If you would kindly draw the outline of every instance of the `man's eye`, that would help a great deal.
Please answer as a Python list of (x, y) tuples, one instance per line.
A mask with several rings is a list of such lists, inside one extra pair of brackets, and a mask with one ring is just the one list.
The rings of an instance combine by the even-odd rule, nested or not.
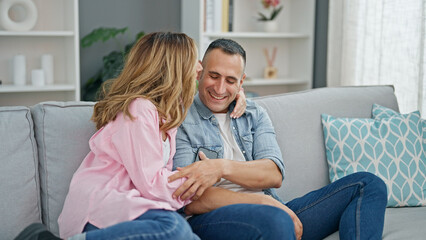
[(234, 84), (235, 82), (235, 80), (228, 80), (226, 81), (230, 84)]
[(219, 77), (220, 76), (213, 75), (209, 76), (213, 79), (218, 79)]

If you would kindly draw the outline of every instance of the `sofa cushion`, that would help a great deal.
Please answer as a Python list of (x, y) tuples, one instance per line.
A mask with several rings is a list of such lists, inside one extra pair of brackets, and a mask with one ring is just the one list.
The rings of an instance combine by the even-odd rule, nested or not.
[[(426, 235), (426, 207), (407, 207), (405, 208), (387, 208), (385, 214), (385, 218), (383, 234), (383, 240), (400, 240), (404, 239), (415, 240), (424, 240)], [(336, 232), (324, 239), (325, 240), (339, 240), (339, 234), (340, 233)]]
[[(401, 114), (389, 108), (387, 108), (378, 104), (374, 104), (373, 106), (372, 113), (372, 118), (378, 119), (389, 118), (395, 116), (400, 116)], [(422, 129), (422, 140), (423, 150), (426, 154), (426, 119), (421, 119)]]
[(279, 196), (287, 201), (300, 196), (308, 192), (319, 188), (329, 183), (328, 172), (321, 121), (321, 113), (327, 113), (339, 117), (362, 117), (367, 118), (371, 117), (371, 106), (375, 103), (391, 108), (397, 111), (398, 107), (393, 87), (389, 86), (370, 86), (368, 87), (351, 87), (323, 88), (310, 90), (302, 92), (281, 94), (279, 95), (256, 98), (254, 100), (267, 110), (275, 129), (278, 143), (283, 154), (283, 158), (286, 168), (285, 178), (281, 187), (278, 191)]
[(38, 153), (40, 164), (41, 193), (43, 221), (54, 234), (59, 234), (57, 220), (61, 212), (66, 195), (68, 192), (69, 184), (73, 174), (89, 151), (88, 141), (95, 131), (95, 125), (90, 119), (92, 114), (94, 102), (44, 102), (31, 107), (31, 110), (35, 126), (35, 134), (38, 145)]
[(402, 114), (388, 118), (379, 119), (361, 118), (335, 118), (332, 116), (324, 114), (322, 118), (329, 171), (330, 180), (334, 181), (355, 172), (365, 171), (370, 172), (380, 177), (386, 183), (388, 192), (388, 207), (415, 206), (426, 206), (426, 160), (422, 146), (422, 125), (419, 111), (408, 114)]
[(39, 183), (38, 167), (37, 146), (34, 138), (33, 121), (31, 117), (30, 110), (26, 107), (0, 107), (0, 134), (1, 138), (0, 143), (0, 191), (1, 195), (0, 208), (1, 217), (0, 220), (0, 227), (1, 239), (12, 239), (24, 228), (32, 222), (41, 222), (41, 213)]

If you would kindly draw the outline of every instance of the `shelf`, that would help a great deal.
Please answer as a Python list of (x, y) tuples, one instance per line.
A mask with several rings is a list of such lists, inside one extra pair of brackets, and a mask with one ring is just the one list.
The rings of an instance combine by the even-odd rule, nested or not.
[[(80, 47), (79, 28), (79, 0), (33, 0), (38, 12), (37, 22), (31, 30), (27, 31), (13, 31), (0, 29), (0, 74), (0, 80), (3, 82), (0, 85), (0, 106), (31, 106), (42, 101), (76, 101), (80, 100), (80, 62), (79, 51)], [(42, 56), (47, 53), (53, 57), (53, 77), (55, 81), (51, 84), (43, 86), (33, 86), (30, 80), (31, 78), (32, 70), (42, 68)], [(25, 79), (26, 85), (22, 86), (16, 86), (12, 80), (15, 73), (13, 69), (13, 58), (18, 55), (25, 55)], [(12, 8), (10, 13), (17, 17), (22, 15), (20, 10)]]
[(254, 32), (219, 32), (209, 33), (207, 32), (202, 35), (206, 37), (217, 38), (269, 38), (308, 38), (309, 36), (308, 34), (298, 33), (285, 32), (277, 33)]
[[(181, 31), (195, 39), (199, 47), (199, 55), (201, 59), (210, 43), (215, 40), (222, 38), (236, 40), (245, 50), (247, 59), (245, 73), (248, 76), (242, 85), (250, 91), (254, 92), (260, 96), (304, 90), (312, 88), (315, 18), (316, 1), (308, 0), (286, 0), (280, 1), (284, 7), (276, 19), (278, 23), (278, 32), (268, 32), (262, 31), (255, 17), (259, 11), (263, 11), (262, 1), (256, 0), (233, 0), (232, 17), (232, 31), (223, 32), (216, 26), (224, 20), (218, 19), (221, 8), (214, 4), (217, 0), (181, 0)], [(274, 58), (273, 65), (278, 68), (277, 79), (263, 79), (267, 58)], [(275, 47), (277, 54), (272, 54)], [(266, 57), (265, 49), (269, 56)]]
[(0, 93), (10, 93), (29, 92), (40, 92), (61, 91), (74, 91), (76, 86), (67, 84), (60, 85), (58, 84), (59, 85), (54, 85), (36, 86), (28, 85), (24, 86), (6, 85), (0, 85)]
[(262, 86), (281, 85), (287, 85), (302, 84), (306, 84), (307, 82), (306, 80), (302, 79), (285, 78), (275, 79), (270, 79), (252, 78), (248, 78), (243, 82), (243, 86)]
[(35, 37), (70, 37), (74, 36), (74, 32), (72, 31), (27, 31), (23, 32), (7, 31), (0, 31), (0, 36), (9, 36), (14, 37), (23, 36), (28, 37), (26, 36)]

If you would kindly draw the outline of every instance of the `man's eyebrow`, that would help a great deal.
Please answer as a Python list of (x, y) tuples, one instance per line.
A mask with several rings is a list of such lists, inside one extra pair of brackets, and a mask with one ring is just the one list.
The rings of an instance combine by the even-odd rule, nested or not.
[(220, 73), (213, 71), (209, 71), (208, 73), (210, 74), (221, 75)]

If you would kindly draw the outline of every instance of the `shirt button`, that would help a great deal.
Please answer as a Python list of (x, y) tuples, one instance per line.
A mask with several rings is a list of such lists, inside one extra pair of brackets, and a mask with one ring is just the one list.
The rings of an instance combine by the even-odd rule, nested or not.
[(242, 151), (243, 154), (245, 154), (245, 151)]
[(235, 127), (233, 127), (233, 130), (235, 130)]

